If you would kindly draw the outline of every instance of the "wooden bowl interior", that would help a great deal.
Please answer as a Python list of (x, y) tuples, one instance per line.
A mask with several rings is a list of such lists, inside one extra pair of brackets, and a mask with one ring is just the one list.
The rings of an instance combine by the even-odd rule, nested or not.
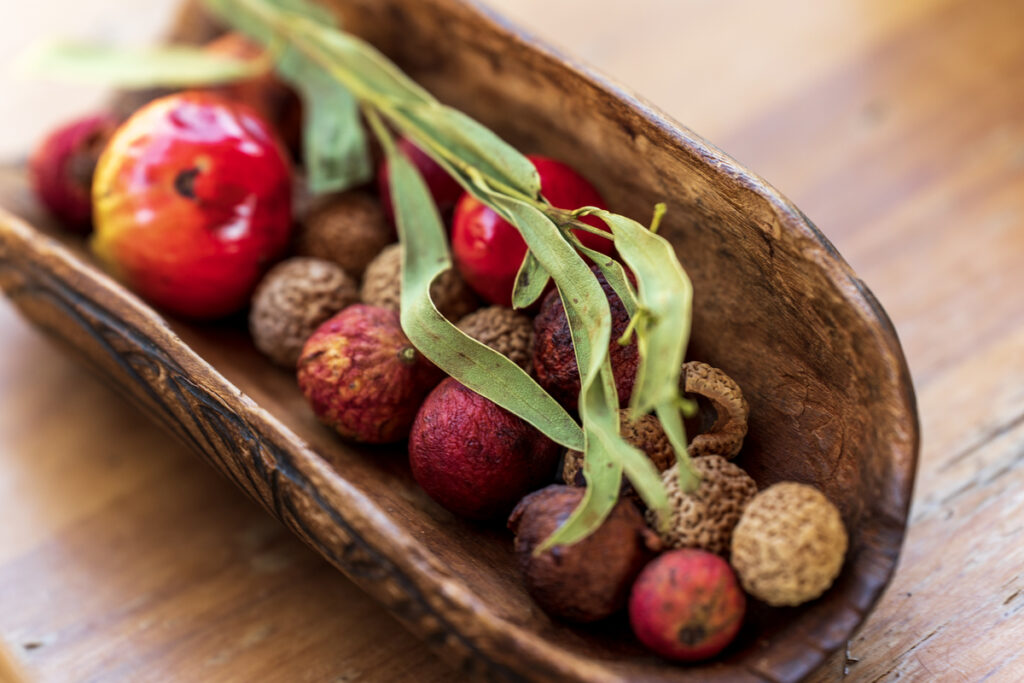
[[(739, 382), (751, 405), (750, 431), (739, 461), (762, 487), (786, 478), (818, 485), (840, 508), (852, 538), (848, 559), (838, 583), (822, 599), (798, 609), (776, 610), (754, 604), (742, 634), (719, 662), (706, 667), (671, 667), (634, 644), (624, 618), (585, 628), (552, 622), (528, 597), (513, 565), (510, 536), (500, 525), (469, 524), (435, 505), (411, 480), (403, 446), (370, 449), (346, 444), (315, 420), (296, 386), (293, 374), (270, 365), (251, 345), (242, 316), (209, 326), (169, 319), (172, 329), (207, 362), (307, 443), (343, 477), (378, 505), (394, 524), (409, 531), (500, 618), (586, 657), (607, 662), (610, 671), (661, 678), (723, 674), (737, 664), (750, 676), (804, 672), (848, 636), (874, 602), (890, 574), (903, 534), (917, 437), (912, 424), (912, 396), (892, 330), (871, 297), (803, 217), (759, 181), (736, 170), (696, 136), (685, 138), (653, 115), (606, 96), (587, 78), (564, 70), (556, 57), (519, 48), (496, 24), (480, 20), (473, 8), (448, 0), (407, 3), (373, 0), (334, 1), (347, 28), (368, 38), (441, 99), (476, 117), (525, 152), (538, 152), (570, 162), (598, 187), (612, 209), (646, 222), (656, 201), (669, 204), (662, 231), (671, 240), (695, 284), (695, 320), (690, 356), (722, 368)], [(39, 216), (21, 197), (1, 199), (22, 215)], [(49, 230), (90, 261), (82, 240)], [(773, 662), (766, 672), (756, 661), (770, 651)]]

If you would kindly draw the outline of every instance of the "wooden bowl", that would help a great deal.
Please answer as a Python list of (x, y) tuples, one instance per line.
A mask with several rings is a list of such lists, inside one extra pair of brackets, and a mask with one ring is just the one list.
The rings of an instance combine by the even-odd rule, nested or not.
[[(721, 367), (741, 384), (750, 402), (750, 432), (740, 460), (762, 487), (783, 479), (813, 483), (839, 506), (851, 535), (850, 551), (842, 575), (822, 598), (799, 608), (780, 610), (754, 604), (739, 639), (716, 662), (691, 666), (670, 664), (640, 649), (622, 619), (581, 629), (550, 620), (527, 596), (513, 565), (508, 533), (457, 519), (429, 500), (412, 481), (402, 449), (360, 448), (344, 443), (315, 421), (288, 372), (274, 368), (253, 349), (240, 319), (201, 327), (163, 317), (96, 268), (78, 239), (62, 236), (58, 240), (10, 214), (0, 212), (0, 285), (28, 319), (60, 340), (396, 615), (405, 625), (465, 672), (492, 679), (698, 681), (735, 680), (796, 681), (844, 643), (866, 616), (893, 573), (904, 534), (918, 448), (918, 428), (912, 386), (896, 334), (880, 305), (831, 245), (800, 211), (753, 173), (628, 92), (520, 33), (486, 10), (458, 0), (335, 0), (346, 27), (372, 41), (441, 99), (471, 114), (523, 150), (568, 160), (596, 184), (614, 210), (644, 220), (657, 200), (669, 204), (661, 233), (674, 244), (694, 283), (696, 308), (691, 356)], [(18, 175), (6, 172), (0, 201), (26, 217), (36, 212)], [(189, 14), (189, 36), (199, 36), (206, 29)]]

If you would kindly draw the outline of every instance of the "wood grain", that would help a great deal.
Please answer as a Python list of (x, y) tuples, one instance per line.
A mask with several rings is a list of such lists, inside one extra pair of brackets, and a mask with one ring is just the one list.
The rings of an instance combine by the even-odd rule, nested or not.
[[(569, 4), (505, 0), (538, 30), (590, 59), (639, 90), (771, 180), (811, 215), (878, 294), (900, 331), (917, 384), (925, 438), (918, 498), (901, 568), (890, 591), (850, 646), (851, 662), (838, 655), (814, 678), (835, 681), (847, 668), (850, 680), (892, 680), (898, 677), (1017, 681), (1022, 597), (1020, 506), (1024, 368), (1024, 311), (1019, 261), (1024, 252), (1021, 199), (1024, 195), (1021, 45), (1012, 32), (1021, 22), (1018, 2), (857, 3), (855, 10), (824, 2), (811, 13), (758, 13), (761, 3), (639, 3), (642, 9), (580, 20)], [(53, 422), (17, 409), (25, 392), (35, 387), (43, 397), (85, 391), (94, 384), (7, 318), (0, 339), (5, 359), (35, 358), (46, 372), (25, 370), (14, 360), (2, 366), (0, 400), (12, 429), (0, 431), (6, 453), (35, 454), (61, 443), (69, 454), (56, 469), (74, 478), (90, 469), (100, 482), (106, 453), (93, 452), (86, 428), (120, 405), (94, 389), (78, 409)], [(49, 520), (89, 506), (74, 489), (54, 489), (43, 471), (31, 478), (35, 486), (7, 485), (11, 461), (26, 469), (38, 456), (4, 459), (4, 492), (21, 491), (24, 495), (4, 498), (4, 515), (27, 521), (26, 537), (49, 534)], [(317, 638), (323, 620), (300, 634), (309, 657), (300, 659), (277, 639), (263, 646), (270, 660), (310, 663), (330, 658), (330, 648)], [(115, 641), (99, 629), (78, 631), (84, 649), (143, 660), (147, 655), (130, 634)], [(61, 581), (74, 572), (71, 555), (62, 566), (26, 563), (15, 577), (30, 591)], [(148, 433), (121, 455), (125, 474), (146, 461), (134, 453), (181, 452), (143, 424)], [(142, 520), (126, 537), (143, 550), (161, 536)], [(162, 665), (189, 660), (196, 642), (174, 646)], [(78, 611), (81, 620), (98, 619), (117, 599)], [(50, 647), (32, 650), (32, 663), (50, 662)], [(261, 618), (271, 619), (284, 602), (268, 601)], [(646, 28), (660, 25), (672, 39), (652, 39)], [(380, 611), (357, 622), (359, 627), (389, 618)], [(698, 69), (701, 55), (714, 55), (715, 69)], [(233, 655), (239, 666), (258, 653), (248, 650)], [(143, 611), (123, 616), (127, 623), (142, 623)], [(213, 618), (198, 606), (189, 619)], [(118, 507), (110, 504), (97, 510), (112, 518)], [(59, 612), (39, 609), (40, 624)], [(596, 37), (568, 20), (600, 29)], [(167, 486), (185, 487), (193, 484), (175, 478)], [(55, 668), (46, 667), (49, 679), (61, 679)]]

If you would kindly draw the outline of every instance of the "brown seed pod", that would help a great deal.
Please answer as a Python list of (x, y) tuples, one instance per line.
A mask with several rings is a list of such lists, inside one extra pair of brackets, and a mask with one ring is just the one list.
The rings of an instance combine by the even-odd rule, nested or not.
[(680, 489), (678, 475), (675, 469), (664, 471), (662, 479), (668, 493), (671, 512), (668, 525), (664, 531), (660, 531), (660, 519), (656, 511), (648, 509), (646, 516), (648, 521), (658, 532), (666, 546), (673, 548), (699, 548), (722, 555), (728, 552), (733, 531), (745, 507), (757, 492), (757, 485), (746, 472), (721, 456), (712, 455), (692, 459), (692, 463), (702, 479), (697, 491), (688, 494)]
[[(363, 302), (369, 305), (399, 311), (401, 294), (401, 247), (397, 242), (384, 248), (368, 266), (364, 275), (361, 293)], [(478, 299), (454, 268), (441, 273), (431, 286), (431, 297), (440, 312), (449, 320), (458, 320), (472, 311), (479, 305)]]
[(337, 263), (348, 273), (357, 279), (362, 277), (367, 266), (381, 250), (395, 239), (394, 229), (386, 219), (378, 201), (372, 196), (362, 191), (348, 191), (318, 202), (303, 222), (298, 232), (297, 250), (300, 255), (316, 257)]
[(795, 606), (819, 597), (832, 583), (841, 570), (848, 543), (847, 534), (838, 510), (821, 492), (811, 486), (794, 482), (781, 482), (759, 493), (747, 506), (733, 532), (731, 561), (746, 592), (773, 606)]
[(516, 534), (515, 549), (519, 568), (530, 594), (546, 613), (569, 621), (592, 622), (611, 615), (625, 606), (633, 580), (660, 547), (660, 540), (646, 526), (636, 507), (628, 500), (620, 500), (601, 527), (591, 535), (572, 545), (555, 547), (535, 556), (534, 550), (567, 519), (584, 495), (584, 489), (552, 485), (523, 498), (510, 516), (508, 526)]
[(735, 457), (739, 452), (746, 434), (749, 408), (738, 385), (721, 370), (699, 361), (691, 361), (684, 364), (682, 370), (681, 383), (686, 394), (699, 396), (708, 400), (715, 411), (716, 417), (710, 428), (694, 437), (688, 447), (688, 453), (693, 457), (714, 454), (729, 458)]
[[(629, 443), (645, 453), (652, 460), (659, 471), (664, 472), (676, 462), (675, 453), (657, 418), (653, 415), (644, 415), (634, 422), (628, 419), (629, 410), (620, 408), (620, 434)], [(572, 486), (585, 486), (586, 482), (582, 470), (584, 457), (582, 452), (568, 449), (563, 459), (562, 478), (565, 484)], [(626, 478), (623, 478), (620, 492), (638, 499), (633, 488)]]
[(462, 332), (504, 355), (524, 369), (531, 366), (534, 337), (532, 320), (527, 316), (511, 309), (499, 306), (489, 306), (468, 314), (458, 321), (457, 326)]
[(254, 293), (249, 319), (249, 328), (257, 348), (277, 364), (294, 369), (303, 345), (320, 324), (339, 311), (358, 301), (358, 294), (355, 282), (336, 264), (320, 259), (304, 257), (294, 257), (278, 264), (266, 274)]

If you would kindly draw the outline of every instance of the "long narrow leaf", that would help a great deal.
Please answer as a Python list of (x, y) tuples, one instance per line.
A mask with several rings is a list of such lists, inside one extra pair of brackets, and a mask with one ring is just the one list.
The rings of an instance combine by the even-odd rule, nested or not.
[(414, 165), (385, 137), (385, 148), (390, 170), (389, 175), (397, 222), (403, 249), (401, 320), (403, 329), (417, 348), (440, 368), (470, 388), (532, 424), (566, 448), (584, 449), (582, 430), (563, 408), (517, 365), (499, 353), (465, 335), (439, 313), (430, 298), (430, 284), (443, 272), (451, 267), (443, 226), (428, 188)]
[(513, 309), (523, 309), (527, 308), (537, 301), (544, 292), (551, 279), (548, 273), (532, 253), (528, 250), (519, 269), (514, 283), (512, 299)]
[(299, 93), (303, 102), (303, 148), (309, 188), (314, 195), (343, 190), (365, 183), (372, 176), (372, 167), (364, 128), (361, 121), (359, 104), (353, 95), (324, 69), (301, 53), (288, 47), (278, 60), (278, 71)]
[(270, 72), (271, 64), (268, 60), (245, 60), (212, 53), (196, 47), (168, 46), (137, 49), (73, 42), (62, 42), (43, 45), (25, 54), (16, 64), (17, 70), (27, 75), (71, 82), (127, 89), (146, 88), (174, 88), (213, 85), (253, 78)]

